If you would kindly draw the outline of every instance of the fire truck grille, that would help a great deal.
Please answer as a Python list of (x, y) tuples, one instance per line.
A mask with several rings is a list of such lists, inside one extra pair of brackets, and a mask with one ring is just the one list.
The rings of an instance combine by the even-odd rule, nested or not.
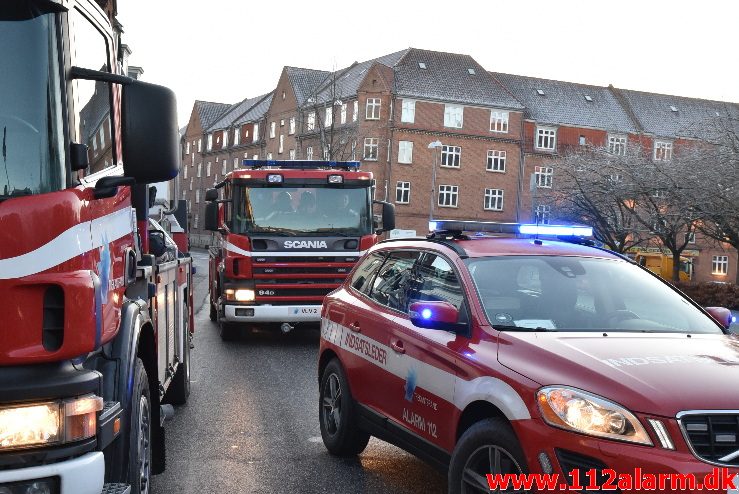
[(327, 257), (318, 256), (302, 257), (262, 257), (256, 251), (252, 258), (253, 262), (258, 265), (260, 263), (312, 263), (355, 262), (358, 258), (358, 253), (354, 252), (347, 252), (347, 256), (333, 257), (335, 256)]
[(274, 267), (256, 268), (253, 269), (254, 274), (330, 274), (345, 275), (352, 269), (349, 267), (342, 267), (338, 268), (334, 267)]
[(730, 414), (688, 414), (680, 418), (680, 425), (690, 444), (695, 455), (703, 460), (728, 466), (739, 467), (739, 412)]
[(333, 291), (335, 287), (325, 288), (327, 287), (315, 288), (301, 288), (298, 286), (294, 287), (264, 288), (263, 289), (260, 285), (256, 290), (257, 301), (260, 297), (268, 296), (266, 297), (300, 297), (305, 296), (318, 297), (322, 297)]

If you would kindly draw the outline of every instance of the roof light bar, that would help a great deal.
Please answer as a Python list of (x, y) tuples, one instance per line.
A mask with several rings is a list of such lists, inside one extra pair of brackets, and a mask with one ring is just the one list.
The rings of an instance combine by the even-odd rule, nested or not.
[(521, 224), (518, 232), (522, 234), (535, 235), (566, 236), (589, 237), (593, 235), (592, 227), (577, 225), (555, 225), (533, 224)]
[(556, 236), (587, 237), (592, 237), (592, 227), (579, 225), (559, 225), (529, 224), (489, 222), (446, 220), (433, 220), (429, 222), (429, 232), (467, 232), (488, 233), (511, 234), (533, 235)]
[(262, 160), (244, 159), (242, 162), (243, 167), (255, 169), (266, 167), (278, 167), (284, 169), (300, 169), (304, 170), (315, 169), (358, 169), (360, 165), (360, 161), (334, 161), (312, 160)]

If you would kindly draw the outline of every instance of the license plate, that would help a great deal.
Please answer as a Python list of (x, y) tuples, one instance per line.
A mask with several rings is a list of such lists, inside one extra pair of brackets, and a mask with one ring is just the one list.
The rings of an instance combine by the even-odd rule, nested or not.
[(290, 314), (295, 315), (318, 315), (320, 312), (320, 307), (291, 307), (290, 310)]

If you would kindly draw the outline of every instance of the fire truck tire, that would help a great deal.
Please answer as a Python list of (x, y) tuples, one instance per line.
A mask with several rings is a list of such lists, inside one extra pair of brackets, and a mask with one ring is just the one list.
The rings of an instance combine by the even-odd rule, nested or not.
[(215, 307), (211, 301), (209, 301), (210, 310), (209, 315), (210, 320), (214, 322), (218, 321), (217, 320), (217, 316), (218, 316), (216, 307)]
[(325, 446), (331, 455), (345, 457), (351, 457), (360, 454), (366, 447), (371, 436), (359, 428), (357, 415), (353, 409), (353, 401), (345, 373), (338, 359), (333, 358), (327, 365), (321, 377), (319, 399), (319, 418), (321, 434)]
[(497, 417), (481, 420), (467, 429), (457, 443), (452, 455), (448, 475), (448, 494), (462, 494), (482, 492), (490, 491), (486, 478), (486, 473), (517, 474), (528, 473), (528, 469), (523, 452), (513, 430), (508, 422), (502, 418)]
[(186, 404), (190, 393), (190, 347), (189, 336), (184, 343), (184, 350), (183, 359), (178, 367), (170, 387), (167, 392), (166, 402), (175, 405), (182, 405)]
[(137, 357), (133, 381), (134, 385), (131, 397), (130, 441), (129, 454), (129, 483), (131, 487), (131, 494), (148, 494), (151, 490), (153, 428), (152, 417), (152, 404), (148, 377), (142, 361)]
[(223, 341), (232, 341), (238, 338), (240, 334), (240, 329), (237, 324), (221, 321), (219, 324), (219, 335)]

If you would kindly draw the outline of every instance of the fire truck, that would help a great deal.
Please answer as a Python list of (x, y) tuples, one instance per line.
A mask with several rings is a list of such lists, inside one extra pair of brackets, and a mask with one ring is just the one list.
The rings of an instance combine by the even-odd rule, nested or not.
[[(220, 336), (226, 340), (236, 337), (242, 323), (280, 323), (281, 330), (287, 334), (298, 323), (320, 323), (320, 307), (324, 297), (340, 285), (364, 251), (376, 243), (379, 235), (395, 227), (394, 205), (384, 201), (373, 201), (375, 187), (372, 173), (360, 171), (358, 161), (270, 160), (243, 160), (244, 167), (233, 171), (213, 189), (206, 190), (205, 228), (216, 233), (214, 242), (210, 249), (209, 277), (210, 285), (210, 319), (219, 323)], [(373, 216), (373, 204), (381, 206), (381, 216)]]
[(177, 174), (179, 154), (175, 96), (169, 89), (126, 77), (119, 42), (108, 17), (93, 0), (8, 0), (0, 4), (0, 128), (0, 298), (4, 305), (0, 322), (0, 494), (139, 494), (151, 492), (150, 476), (165, 469), (163, 418), (170, 415), (172, 404), (183, 404), (189, 395), (189, 352), (193, 321), (191, 283), (192, 261), (148, 214), (152, 203), (148, 184), (171, 181)]

